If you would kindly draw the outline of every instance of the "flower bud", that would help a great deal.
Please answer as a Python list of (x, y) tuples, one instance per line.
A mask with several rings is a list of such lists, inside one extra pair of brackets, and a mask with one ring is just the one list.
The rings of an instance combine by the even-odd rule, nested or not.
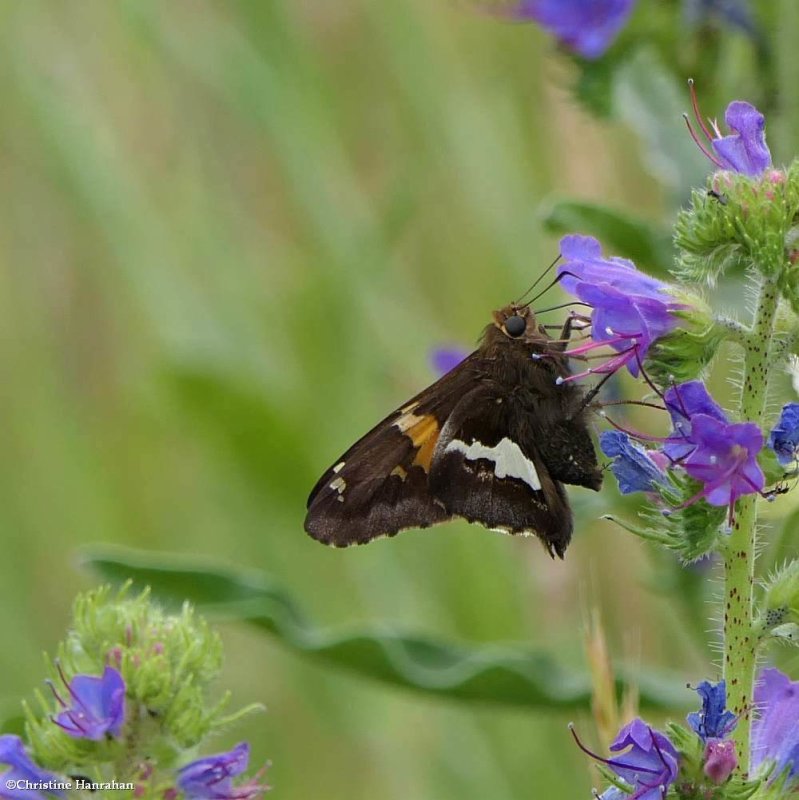
[(714, 783), (718, 785), (727, 781), (739, 763), (734, 742), (730, 740), (710, 739), (706, 745), (704, 757), (704, 774)]

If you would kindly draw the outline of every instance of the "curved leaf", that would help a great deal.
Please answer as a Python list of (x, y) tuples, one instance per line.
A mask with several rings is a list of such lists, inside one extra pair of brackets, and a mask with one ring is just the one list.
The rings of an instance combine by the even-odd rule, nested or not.
[[(293, 650), (321, 662), (388, 683), (461, 700), (482, 701), (531, 707), (573, 709), (590, 707), (591, 691), (589, 676), (559, 664), (550, 654), (522, 645), (457, 644), (389, 631), (334, 632), (316, 628), (304, 615), (290, 597), (265, 574), (253, 571), (244, 572), (194, 565), (184, 560), (122, 549), (84, 551), (83, 561), (105, 579), (118, 584), (130, 580), (139, 587), (149, 586), (156, 597), (169, 604), (193, 603), (200, 612), (224, 619), (245, 621), (270, 633)], [(673, 709), (692, 703), (684, 681), (665, 676), (619, 669), (618, 685), (631, 680), (638, 686), (643, 708)]]

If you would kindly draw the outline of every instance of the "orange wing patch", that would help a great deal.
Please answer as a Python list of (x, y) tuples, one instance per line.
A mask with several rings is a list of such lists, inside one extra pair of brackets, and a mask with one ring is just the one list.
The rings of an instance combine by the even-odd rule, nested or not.
[(437, 420), (433, 415), (427, 414), (417, 416), (409, 410), (400, 417), (394, 424), (403, 434), (410, 438), (417, 451), (412, 464), (420, 466), (427, 472), (429, 472), (432, 456), (440, 434), (440, 430)]

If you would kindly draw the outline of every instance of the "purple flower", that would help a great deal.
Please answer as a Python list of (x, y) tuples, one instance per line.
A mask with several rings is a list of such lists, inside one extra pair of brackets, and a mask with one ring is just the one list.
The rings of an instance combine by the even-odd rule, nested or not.
[(705, 681), (701, 682), (696, 690), (702, 701), (702, 707), (700, 711), (690, 713), (687, 717), (688, 724), (706, 744), (711, 739), (723, 739), (734, 727), (737, 721), (735, 715), (730, 711), (726, 709), (726, 682), (722, 680), (715, 684)]
[(249, 800), (268, 790), (268, 786), (258, 783), (258, 774), (245, 783), (234, 786), (232, 779), (242, 773), (248, 766), (250, 749), (248, 743), (241, 742), (228, 752), (205, 757), (191, 762), (178, 770), (177, 785), (188, 800)]
[(796, 460), (797, 452), (799, 445), (799, 403), (788, 403), (784, 405), (778, 422), (769, 435), (768, 445), (775, 451), (780, 464), (787, 466)]
[[(11, 768), (0, 773), (0, 798), (7, 800), (44, 800), (44, 796), (41, 791), (26, 789), (21, 786), (17, 786), (17, 782), (46, 783), (59, 781), (58, 776), (39, 768), (26, 753), (23, 742), (18, 736), (7, 734), (0, 736), (0, 766), (7, 766)], [(51, 794), (62, 796), (64, 792), (54, 788), (41, 790)]]
[(649, 492), (656, 491), (658, 484), (664, 484), (666, 480), (665, 475), (652, 459), (644, 448), (632, 442), (629, 436), (621, 431), (614, 430), (603, 432), (600, 436), (600, 448), (605, 455), (614, 459), (610, 467), (619, 484), (619, 489), (622, 494), (627, 494), (635, 492)]
[(678, 461), (693, 451), (697, 444), (693, 437), (692, 417), (702, 414), (723, 422), (728, 423), (727, 415), (710, 395), (702, 381), (694, 380), (669, 388), (664, 395), (665, 405), (671, 417), (674, 430), (664, 446), (664, 452), (671, 460)]
[(763, 446), (763, 435), (757, 425), (749, 422), (730, 423), (721, 408), (712, 398), (701, 381), (693, 381), (669, 388), (664, 396), (666, 407), (671, 415), (674, 429), (664, 444), (664, 453), (674, 462), (678, 462), (690, 476), (704, 484), (703, 490), (685, 505), (702, 498), (714, 506), (729, 506), (731, 515), (735, 502), (743, 495), (762, 492), (765, 482), (765, 477), (757, 461), (757, 456)]
[(626, 23), (635, 5), (635, 0), (521, 0), (512, 15), (517, 19), (524, 20), (532, 19), (553, 35), (566, 47), (587, 59), (598, 59), (608, 49)]
[(726, 782), (738, 764), (738, 759), (735, 744), (732, 740), (711, 739), (707, 742), (704, 755), (704, 774), (717, 785)]
[(692, 418), (693, 438), (697, 445), (693, 451), (682, 463), (687, 473), (705, 485), (701, 494), (710, 505), (733, 507), (738, 498), (744, 495), (762, 492), (765, 482), (765, 477), (757, 461), (757, 455), (763, 447), (763, 434), (755, 423), (723, 423), (708, 415), (700, 414)]
[(470, 351), (465, 348), (455, 345), (451, 346), (437, 348), (431, 353), (430, 360), (434, 371), (439, 375), (443, 375), (455, 368), (459, 364), (468, 356)]
[(62, 672), (61, 676), (72, 704), (67, 704), (52, 687), (57, 700), (63, 709), (53, 721), (72, 737), (88, 739), (96, 741), (108, 736), (116, 737), (120, 735), (125, 719), (125, 683), (119, 672), (110, 666), (106, 666), (102, 676), (77, 675), (68, 684)]
[(790, 781), (799, 777), (799, 682), (793, 682), (779, 670), (771, 668), (761, 670), (755, 687), (754, 698), (758, 713), (753, 723), (751, 760), (753, 769), (757, 769), (765, 761), (774, 761), (776, 765), (774, 774), (779, 775), (786, 771)]
[(765, 140), (765, 117), (752, 105), (743, 101), (734, 101), (729, 104), (725, 113), (725, 122), (732, 132), (726, 136), (722, 134), (716, 122), (706, 123), (700, 112), (693, 82), (690, 83), (694, 116), (699, 129), (707, 141), (703, 143), (686, 115), (685, 119), (692, 137), (704, 154), (720, 169), (729, 170), (752, 177), (760, 177), (772, 164), (771, 154)]
[[(592, 343), (568, 350), (568, 355), (579, 355), (600, 346), (608, 346), (620, 354), (601, 366), (588, 371), (592, 373), (614, 371), (625, 365), (634, 376), (638, 376), (639, 366), (654, 341), (668, 333), (677, 326), (678, 320), (672, 313), (688, 307), (669, 296), (667, 284), (639, 272), (631, 261), (615, 257), (603, 258), (600, 244), (594, 237), (570, 235), (561, 239), (560, 246), (563, 261), (557, 269), (561, 284), (565, 290), (592, 307), (591, 319)], [(570, 378), (583, 377), (586, 372)]]
[(600, 762), (608, 766), (623, 780), (633, 787), (633, 792), (628, 794), (615, 787), (610, 788), (601, 795), (602, 800), (662, 800), (668, 787), (675, 781), (678, 773), (678, 753), (668, 738), (662, 733), (652, 728), (638, 717), (622, 729), (610, 747), (610, 751), (619, 755), (610, 759), (601, 758), (584, 747), (572, 730), (578, 745), (587, 753)]

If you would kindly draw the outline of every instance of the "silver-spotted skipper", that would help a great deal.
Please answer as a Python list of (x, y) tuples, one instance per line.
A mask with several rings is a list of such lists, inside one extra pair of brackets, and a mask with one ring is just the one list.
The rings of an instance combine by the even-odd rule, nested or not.
[(572, 535), (572, 515), (562, 483), (599, 489), (603, 479), (585, 419), (585, 396), (579, 385), (557, 381), (569, 375), (568, 358), (564, 354), (572, 320), (567, 321), (561, 339), (552, 339), (528, 306), (511, 305), (493, 313), (493, 322), (485, 328), (479, 348), (448, 373), (389, 416), (347, 450), (319, 480), (309, 496), (305, 529), (313, 538), (336, 547), (362, 543), (409, 528), (426, 528), (458, 517), (511, 534), (537, 535), (551, 554), (563, 555)]

